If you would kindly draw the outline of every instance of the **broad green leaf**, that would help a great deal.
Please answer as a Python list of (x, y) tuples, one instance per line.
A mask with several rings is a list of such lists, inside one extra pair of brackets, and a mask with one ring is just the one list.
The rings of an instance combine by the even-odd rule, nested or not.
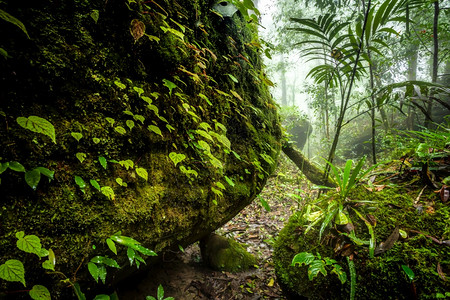
[(78, 152), (77, 154), (76, 152), (76, 156), (78, 160), (82, 163), (83, 163), (87, 155), (85, 154), (87, 153), (82, 153)]
[(350, 177), (350, 173), (353, 162), (350, 158), (348, 161), (347, 159), (345, 166), (342, 179), (342, 188), (345, 189), (347, 188), (347, 184)]
[(127, 183), (123, 181), (123, 179), (118, 177), (117, 179), (116, 177), (116, 181), (120, 186), (127, 187)]
[(225, 190), (225, 186), (220, 182), (215, 182), (215, 185), (220, 188), (220, 189)]
[(103, 264), (107, 266), (116, 268), (120, 268), (120, 267), (117, 262), (113, 259), (107, 257), (101, 256), (95, 256), (89, 261), (96, 264)]
[(118, 79), (114, 81), (114, 84), (122, 90), (126, 88), (126, 85), (121, 82), (120, 79)]
[(170, 152), (172, 153), (169, 153), (169, 157), (173, 162), (176, 167), (177, 165), (177, 164), (183, 161), (186, 157), (186, 155), (180, 153), (180, 154), (174, 152)]
[(0, 174), (1, 174), (8, 168), (9, 164), (9, 162), (1, 163), (0, 161)]
[(161, 136), (161, 137), (163, 136), (161, 130), (159, 129), (160, 128), (154, 125), (149, 125), (148, 128), (148, 130), (157, 134)]
[(98, 22), (99, 16), (99, 11), (94, 9), (94, 10), (91, 11), (90, 16), (94, 21), (96, 23)]
[(148, 104), (151, 105), (153, 101), (150, 97), (144, 96), (139, 97)]
[(128, 247), (132, 245), (139, 245), (140, 243), (132, 238), (126, 236), (118, 235), (114, 235), (110, 237), (113, 241), (125, 246), (129, 246)]
[(82, 137), (83, 139), (83, 134), (79, 132), (71, 132), (71, 136), (77, 140), (78, 143)]
[(99, 294), (101, 295), (96, 295), (94, 299), (92, 300), (110, 300), (110, 296), (109, 296), (105, 294)]
[(309, 280), (311, 280), (319, 274), (319, 272), (323, 274), (325, 277), (327, 274), (327, 272), (325, 268), (325, 263), (323, 260), (319, 259), (320, 260), (315, 260), (310, 263), (308, 270), (308, 276)]
[(32, 253), (37, 255), (40, 256), (42, 247), (41, 245), (40, 238), (35, 235), (25, 235), (25, 236), (18, 238), (18, 240), (16, 243), (17, 247), (21, 250), (28, 253)]
[(194, 131), (198, 134), (207, 139), (211, 141), (213, 141), (213, 139), (210, 134), (209, 135), (206, 131), (199, 129), (198, 130)]
[(111, 187), (107, 186), (103, 186), (102, 188), (101, 186), (101, 191), (108, 199), (113, 200), (115, 199), (115, 195), (114, 191)]
[(414, 280), (415, 276), (414, 272), (406, 265), (401, 265), (402, 268), (405, 273), (410, 281), (411, 283)]
[(54, 267), (56, 264), (56, 257), (53, 250), (51, 249), (49, 249), (48, 252), (49, 252), (48, 259)]
[(143, 124), (145, 120), (145, 119), (146, 118), (141, 115), (134, 115), (134, 119), (137, 121), (139, 121)]
[(88, 265), (88, 269), (91, 275), (98, 284), (99, 272), (98, 267), (95, 263), (91, 262), (89, 262)]
[(101, 190), (99, 183), (95, 180), (93, 179), (91, 179), (90, 182), (91, 185), (99, 191)]
[(8, 166), (11, 170), (19, 172), (24, 172), (26, 171), (23, 165), (18, 162), (14, 161), (13, 162), (9, 162), (9, 165)]
[(171, 97), (172, 93), (172, 90), (178, 86), (174, 83), (166, 79), (163, 79), (163, 85), (167, 87), (169, 90), (169, 94)]
[(18, 117), (17, 119), (17, 123), (24, 128), (34, 132), (39, 133), (46, 135), (51, 138), (51, 139), (56, 145), (55, 129), (53, 125), (48, 121), (47, 120), (37, 116), (29, 116), (28, 118), (24, 117)]
[(0, 278), (9, 281), (20, 282), (25, 286), (26, 286), (25, 279), (24, 277), (25, 273), (24, 267), (21, 261), (13, 259), (9, 259), (11, 260), (7, 260), (4, 264), (0, 265)]
[(74, 178), (75, 182), (82, 190), (86, 188), (86, 184), (82, 177), (78, 176), (75, 176)]
[(49, 178), (49, 180), (53, 180), (54, 178), (54, 174), (55, 172), (44, 167), (38, 167), (34, 169), (40, 172), (40, 174), (41, 174)]
[(301, 267), (302, 265), (303, 264), (308, 265), (312, 263), (315, 259), (315, 256), (312, 254), (308, 252), (302, 252), (295, 255), (292, 261), (291, 266), (296, 266), (294, 265), (299, 264)]
[(235, 185), (236, 184), (232, 181), (233, 180), (228, 177), (229, 176), (224, 176), (225, 179), (230, 186), (234, 187)]
[(51, 298), (50, 292), (49, 291), (45, 286), (39, 285), (34, 285), (32, 289), (29, 292), (30, 297), (35, 300), (50, 300)]
[(138, 93), (139, 97), (144, 93), (144, 90), (142, 88), (134, 86), (133, 89), (135, 91)]
[(136, 171), (137, 175), (144, 179), (144, 180), (148, 181), (148, 173), (146, 169), (142, 168), (136, 168)]
[(19, 28), (26, 34), (29, 39), (30, 37), (26, 29), (25, 25), (19, 20), (5, 11), (1, 9), (0, 10), (0, 18), (10, 23), (15, 25)]
[(161, 284), (158, 287), (157, 292), (157, 296), (158, 300), (162, 300), (164, 297), (164, 290)]
[(49, 270), (55, 271), (54, 266), (49, 260), (47, 260), (43, 262), (42, 265), (43, 268)]
[(332, 273), (336, 274), (341, 282), (341, 284), (344, 284), (347, 280), (347, 275), (345, 271), (341, 266), (337, 264), (333, 264), (333, 268), (331, 272)]
[(126, 132), (125, 128), (124, 128), (121, 126), (116, 126), (114, 129), (115, 131), (123, 135), (127, 133)]
[(99, 157), (98, 158), (98, 159), (102, 167), (105, 169), (107, 168), (107, 161), (105, 157), (101, 156)]
[(128, 247), (130, 247), (135, 250), (139, 252), (144, 255), (151, 256), (157, 256), (157, 253), (149, 249), (142, 246), (142, 245), (137, 244), (133, 244)]
[(25, 180), (28, 185), (35, 191), (40, 180), (40, 176), (41, 174), (38, 170), (34, 169), (30, 171), (27, 171), (25, 174)]
[(134, 163), (133, 161), (128, 159), (129, 160), (119, 161), (119, 163), (120, 165), (126, 168), (127, 171), (129, 168), (133, 168), (134, 167)]
[(117, 255), (117, 250), (114, 242), (109, 238), (107, 238), (106, 241), (107, 244), (109, 249), (115, 254)]
[(207, 153), (210, 153), (211, 149), (209, 144), (205, 141), (204, 140), (200, 140), (199, 139), (198, 144), (202, 150), (203, 150)]
[(319, 235), (319, 240), (320, 240), (323, 233), (323, 232), (328, 225), (335, 216), (338, 211), (338, 209), (337, 207), (327, 213), (325, 216), (325, 219), (324, 219), (320, 228)]
[(131, 130), (130, 131), (134, 128), (135, 124), (134, 121), (130, 120), (127, 120), (126, 123), (127, 127)]
[(74, 290), (78, 300), (86, 300), (86, 298), (84, 294), (81, 290), (80, 286), (78, 282), (75, 282), (73, 285)]

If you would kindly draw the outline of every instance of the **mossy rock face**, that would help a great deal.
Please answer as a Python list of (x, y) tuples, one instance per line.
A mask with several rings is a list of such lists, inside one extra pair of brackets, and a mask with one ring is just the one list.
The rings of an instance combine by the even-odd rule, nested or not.
[(201, 241), (201, 250), (203, 261), (209, 266), (217, 270), (232, 272), (245, 271), (256, 264), (256, 258), (251, 254), (240, 244), (234, 240), (214, 234), (212, 234)]
[[(280, 148), (281, 131), (276, 108), (268, 90), (259, 55), (261, 51), (254, 25), (248, 24), (238, 12), (231, 18), (223, 19), (210, 11), (214, 1), (198, 0), (128, 1), (77, 0), (73, 1), (12, 1), (0, 7), (24, 23), (30, 39), (16, 26), (2, 21), (0, 46), (8, 52), (9, 58), (0, 57), (0, 135), (0, 163), (19, 161), (28, 171), (40, 166), (55, 171), (54, 180), (50, 182), (43, 175), (35, 191), (26, 184), (23, 173), (8, 169), (1, 174), (0, 249), (1, 264), (7, 259), (16, 258), (25, 262), (27, 285), (41, 284), (45, 277), (56, 290), (60, 278), (44, 275), (37, 258), (17, 251), (15, 233), (20, 231), (40, 237), (44, 248), (55, 251), (58, 270), (84, 284), (89, 281), (86, 265), (90, 258), (97, 255), (110, 255), (123, 265), (127, 263), (125, 250), (120, 248), (118, 258), (106, 246), (105, 239), (119, 230), (157, 252), (193, 243), (225, 223), (252, 201), (261, 190), (274, 167)], [(16, 118), (38, 116), (50, 122), (55, 129), (56, 144), (45, 134), (35, 133), (18, 125)], [(108, 269), (108, 283), (115, 277), (115, 269)], [(9, 286), (1, 280), (3, 289), (20, 289), (18, 285)], [(84, 184), (75, 183), (75, 176), (82, 177)], [(98, 191), (94, 179), (102, 189)]]
[[(450, 240), (450, 208), (431, 191), (425, 191), (423, 195), (427, 195), (428, 210), (420, 211), (413, 204), (422, 187), (419, 187), (408, 195), (408, 189), (396, 187), (392, 188), (387, 187), (382, 191), (372, 193), (360, 187), (348, 196), (351, 200), (372, 201), (357, 208), (366, 219), (369, 213), (376, 222), (374, 231), (377, 244), (386, 241), (396, 227), (407, 232), (408, 237), (397, 240), (391, 249), (372, 258), (369, 257), (369, 249), (367, 245), (357, 246), (346, 254), (352, 253), (356, 271), (356, 297), (363, 299), (414, 299), (414, 288), (419, 299), (434, 299), (438, 293), (443, 294), (450, 289), (450, 283), (442, 278), (442, 274), (450, 274), (450, 246), (434, 242), (429, 236), (435, 237), (441, 241)], [(304, 231), (309, 223), (299, 212), (294, 214), (280, 233), (274, 248), (274, 261), (277, 278), (287, 295), (294, 299), (348, 299), (350, 292), (350, 277), (347, 259), (335, 252), (338, 232), (332, 229), (324, 232), (323, 241), (319, 243), (319, 225), (314, 227), (305, 235)], [(346, 270), (348, 281), (343, 285), (335, 274), (330, 273), (331, 268), (327, 267), (328, 276), (320, 274), (311, 281), (308, 279), (307, 266), (291, 266), (292, 258), (301, 251), (335, 259)], [(350, 212), (351, 219), (354, 223), (357, 237), (367, 242), (370, 238), (367, 227), (355, 213)], [(401, 265), (407, 265), (415, 274), (413, 287)], [(328, 201), (325, 197), (322, 205), (326, 206)], [(439, 268), (443, 273), (439, 274)]]

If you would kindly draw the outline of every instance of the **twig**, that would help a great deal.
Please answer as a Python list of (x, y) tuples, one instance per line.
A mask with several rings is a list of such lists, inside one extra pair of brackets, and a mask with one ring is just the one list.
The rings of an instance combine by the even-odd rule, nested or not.
[(422, 194), (424, 190), (427, 186), (425, 185), (420, 192), (415, 201), (414, 204), (417, 204), (419, 201)]

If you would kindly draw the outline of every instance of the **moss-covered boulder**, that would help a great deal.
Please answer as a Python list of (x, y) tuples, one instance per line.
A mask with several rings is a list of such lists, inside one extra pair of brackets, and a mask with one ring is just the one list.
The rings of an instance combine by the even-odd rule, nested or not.
[(256, 265), (256, 258), (251, 253), (247, 252), (244, 246), (232, 239), (215, 234), (210, 234), (209, 236), (201, 240), (200, 246), (203, 260), (207, 265), (217, 270), (232, 272), (244, 271)]
[[(349, 232), (348, 228), (334, 226), (324, 232), (323, 239), (319, 241), (320, 222), (305, 234), (306, 229), (310, 222), (301, 212), (295, 213), (280, 233), (275, 245), (274, 254), (274, 261), (277, 277), (286, 294), (292, 299), (349, 299), (351, 282), (349, 270), (348, 257), (353, 261), (356, 273), (356, 299), (434, 299), (450, 290), (448, 278), (450, 271), (450, 248), (448, 244), (450, 237), (450, 207), (441, 201), (431, 189), (425, 190), (419, 205), (416, 199), (422, 187), (416, 189), (395, 187), (388, 187), (378, 192), (370, 192), (362, 187), (350, 194), (349, 198), (358, 203), (354, 207), (366, 221), (372, 224), (377, 245), (374, 249), (375, 256), (371, 258), (368, 242), (370, 239), (369, 228), (351, 208), (349, 214), (355, 229), (355, 235), (365, 244), (357, 245), (338, 232)], [(343, 285), (333, 270), (334, 264), (326, 265), (327, 276), (320, 273), (310, 281), (308, 277), (308, 266), (291, 266), (294, 256), (302, 252), (310, 253), (325, 262), (327, 258), (334, 259), (346, 272), (347, 280)], [(325, 210), (328, 204), (336, 195), (322, 196), (320, 207)], [(409, 269), (414, 272), (413, 282), (408, 277)], [(408, 235), (402, 237), (399, 232)]]
[[(281, 131), (276, 109), (266, 85), (271, 83), (265, 77), (259, 55), (262, 46), (255, 34), (257, 28), (238, 13), (225, 18), (212, 11), (213, 0), (163, 0), (159, 1), (85, 0), (63, 1), (42, 1), (0, 2), (0, 8), (21, 21), (27, 30), (28, 38), (14, 18), (11, 24), (1, 19), (0, 96), (0, 152), (1, 172), (0, 249), (1, 265), (8, 259), (18, 259), (25, 263), (27, 285), (40, 284), (47, 278), (55, 291), (68, 284), (57, 285), (61, 278), (57, 275), (44, 276), (37, 256), (17, 251), (15, 233), (20, 231), (40, 237), (42, 246), (53, 251), (56, 257), (56, 269), (83, 286), (89, 259), (99, 254), (114, 257), (123, 266), (127, 261), (125, 248), (117, 245), (118, 257), (108, 249), (105, 239), (119, 231), (157, 252), (190, 244), (224, 224), (253, 200), (263, 187), (279, 153)], [(2, 279), (2, 290), (24, 289), (19, 282), (9, 285)], [(116, 269), (108, 268), (107, 283), (115, 277)]]

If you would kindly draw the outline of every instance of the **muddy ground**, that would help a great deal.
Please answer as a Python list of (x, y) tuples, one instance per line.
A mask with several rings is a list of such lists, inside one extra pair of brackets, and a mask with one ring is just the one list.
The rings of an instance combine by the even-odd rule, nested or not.
[[(272, 259), (273, 243), (278, 233), (283, 227), (289, 217), (298, 207), (298, 201), (305, 198), (306, 180), (297, 171), (296, 167), (284, 159), (275, 175), (271, 177), (261, 195), (251, 204), (216, 232), (227, 237), (232, 237), (237, 241), (247, 245), (247, 250), (257, 257), (258, 265), (246, 272), (234, 273), (215, 271), (203, 265), (198, 242), (177, 253), (165, 253), (163, 262), (152, 267), (148, 273), (125, 283), (120, 287), (118, 293), (120, 299), (133, 300), (141, 300), (148, 296), (156, 296), (158, 285), (162, 285), (165, 292), (165, 297), (173, 297), (178, 300), (211, 299), (243, 299), (247, 300), (266, 299), (284, 299), (275, 277)], [(266, 210), (262, 204), (265, 200), (270, 207), (270, 211)]]

